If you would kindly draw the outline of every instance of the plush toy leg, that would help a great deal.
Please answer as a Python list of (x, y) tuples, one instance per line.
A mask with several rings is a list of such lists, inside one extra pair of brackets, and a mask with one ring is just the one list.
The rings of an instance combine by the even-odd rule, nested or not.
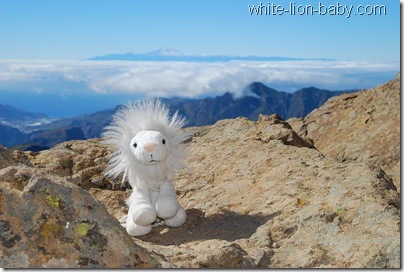
[(125, 223), (123, 217), (120, 221), (127, 231), (131, 236), (139, 236), (147, 234), (152, 230), (151, 224), (156, 220), (156, 211), (154, 207), (150, 201), (150, 193), (148, 190), (135, 188), (132, 193), (128, 200), (126, 201), (129, 207), (128, 215), (127, 215)]
[(165, 222), (167, 226), (172, 227), (179, 227), (185, 223), (187, 217), (185, 209), (180, 205), (179, 204), (179, 208), (175, 216), (169, 219), (166, 219)]
[(158, 197), (157, 196), (156, 205), (155, 203), (156, 208), (157, 216), (163, 219), (167, 219), (171, 218), (175, 216), (178, 210), (180, 205), (179, 205), (175, 189), (172, 183), (167, 181), (161, 184)]
[(146, 226), (152, 224), (156, 219), (156, 211), (154, 206), (150, 202), (150, 192), (142, 192), (138, 190), (134, 190), (131, 195), (127, 202), (129, 208), (128, 215), (128, 219), (131, 218), (136, 225)]

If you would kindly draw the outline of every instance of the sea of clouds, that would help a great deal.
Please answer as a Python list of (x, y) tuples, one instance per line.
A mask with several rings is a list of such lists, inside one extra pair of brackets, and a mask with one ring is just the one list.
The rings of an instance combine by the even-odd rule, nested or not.
[(190, 98), (221, 94), (225, 92), (230, 92), (240, 96), (250, 83), (258, 81), (278, 90), (291, 92), (300, 88), (312, 86), (332, 90), (360, 89), (373, 87), (393, 78), (399, 70), (399, 63), (364, 62), (352, 61), (281, 61), (263, 62), (237, 61), (204, 63), (200, 62), (153, 62), (131, 61), (95, 61), (79, 60), (75, 61), (51, 60), (0, 60), (0, 91), (21, 90), (28, 92), (58, 92), (62, 95), (71, 92), (87, 92), (105, 94), (124, 93), (147, 97), (167, 97), (178, 96)]
[(44, 113), (53, 118), (70, 117), (85, 114), (89, 114), (147, 97), (173, 97), (198, 98), (220, 95), (226, 92), (231, 92), (236, 96), (251, 95), (247, 86), (253, 82), (261, 82), (279, 91), (292, 92), (302, 88), (311, 86), (331, 90), (345, 90), (371, 88), (394, 78), (399, 69), (399, 64), (393, 63), (341, 61), (239, 61), (217, 62), (127, 61), (50, 60), (0, 60), (0, 104), (7, 104), (29, 112)]

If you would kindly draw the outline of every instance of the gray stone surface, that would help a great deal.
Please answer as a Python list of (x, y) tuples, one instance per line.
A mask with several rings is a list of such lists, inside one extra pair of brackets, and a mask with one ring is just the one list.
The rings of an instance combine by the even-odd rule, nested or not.
[(162, 258), (138, 246), (120, 225), (117, 220), (110, 215), (103, 206), (86, 191), (59, 178), (42, 173), (36, 169), (26, 166), (8, 166), (0, 170), (0, 267), (9, 268), (98, 268), (161, 267), (164, 262)]

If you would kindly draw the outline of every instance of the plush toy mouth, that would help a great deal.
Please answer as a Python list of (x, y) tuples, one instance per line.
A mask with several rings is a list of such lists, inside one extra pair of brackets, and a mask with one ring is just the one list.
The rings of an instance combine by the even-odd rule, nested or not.
[(161, 161), (157, 160), (154, 159), (152, 154), (151, 154), (149, 163), (158, 163)]
[(152, 159), (148, 162), (151, 163), (159, 163), (160, 161)]

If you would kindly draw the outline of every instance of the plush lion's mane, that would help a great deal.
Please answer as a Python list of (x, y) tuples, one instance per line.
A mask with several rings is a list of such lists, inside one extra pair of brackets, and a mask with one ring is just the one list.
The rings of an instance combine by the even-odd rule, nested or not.
[(182, 161), (185, 157), (185, 147), (184, 143), (191, 135), (185, 132), (181, 129), (185, 124), (185, 118), (181, 117), (177, 110), (171, 117), (167, 107), (158, 99), (150, 99), (140, 102), (127, 104), (121, 108), (116, 112), (110, 125), (106, 127), (103, 136), (105, 144), (111, 145), (115, 148), (115, 152), (110, 156), (108, 166), (106, 170), (106, 175), (114, 179), (123, 173), (125, 178), (127, 172), (132, 171), (137, 174), (144, 173), (144, 166), (134, 159), (133, 155), (130, 149), (130, 142), (137, 133), (143, 130), (151, 130), (158, 131), (164, 135), (169, 143), (168, 158), (163, 166), (169, 178), (173, 179), (175, 171), (183, 167)]

